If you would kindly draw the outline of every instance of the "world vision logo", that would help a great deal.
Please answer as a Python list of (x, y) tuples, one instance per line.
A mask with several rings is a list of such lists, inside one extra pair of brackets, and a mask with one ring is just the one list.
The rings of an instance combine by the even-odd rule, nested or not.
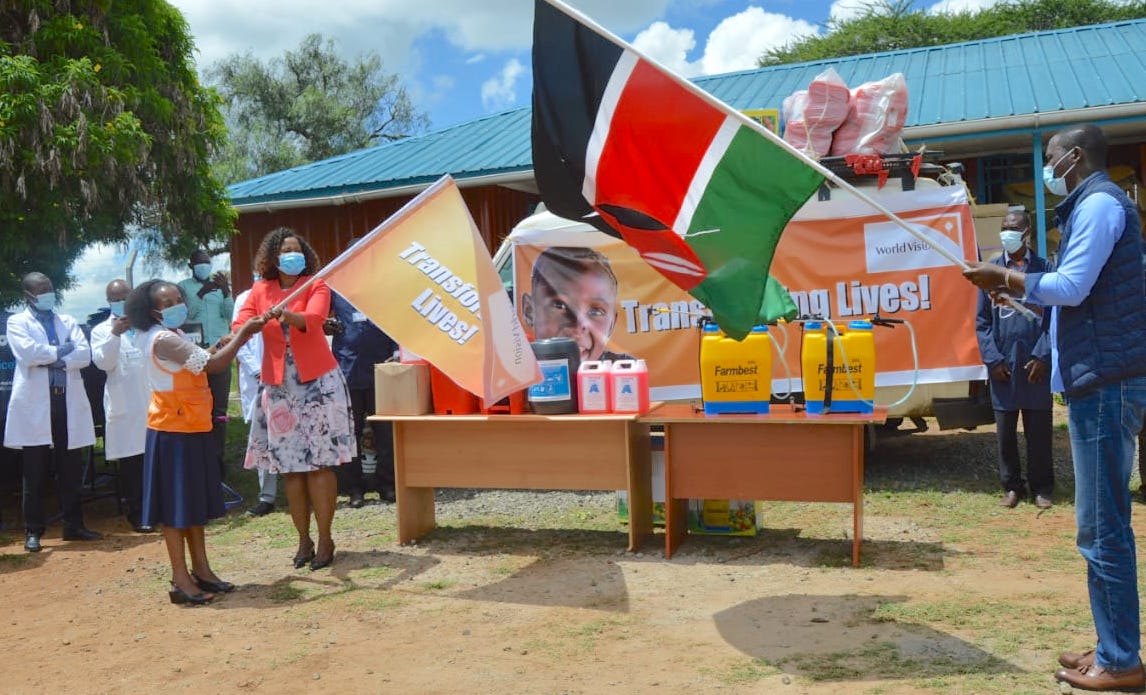
[(928, 241), (922, 240), (893, 222), (885, 220), (864, 224), (864, 236), (867, 273), (874, 273), (918, 270), (955, 265), (933, 247), (938, 246), (957, 258), (964, 258), (962, 217), (957, 213), (943, 213), (945, 214), (902, 218)]

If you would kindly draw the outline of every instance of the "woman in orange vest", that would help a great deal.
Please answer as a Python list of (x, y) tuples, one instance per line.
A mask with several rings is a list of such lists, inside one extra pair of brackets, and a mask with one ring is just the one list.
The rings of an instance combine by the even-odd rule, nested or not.
[[(136, 332), (135, 343), (144, 353), (151, 396), (148, 411), (148, 429), (145, 443), (142, 524), (161, 526), (172, 569), (170, 601), (177, 604), (201, 605), (213, 599), (215, 594), (233, 591), (234, 585), (219, 578), (210, 567), (205, 546), (204, 527), (209, 519), (224, 516), (222, 487), (212, 431), (212, 398), (206, 375), (228, 369), (238, 348), (264, 325), (261, 317), (252, 318), (232, 336), (206, 351), (192, 343), (178, 330), (187, 318), (187, 307), (178, 286), (161, 280), (150, 280), (135, 288), (126, 300), (125, 313)], [(185, 558), (189, 550), (191, 558), (190, 573)]]
[[(306, 240), (284, 227), (268, 233), (257, 250), (253, 270), (263, 279), (255, 283), (233, 326), (238, 327), (252, 317), (262, 315), (266, 322), (261, 332), (264, 346), (261, 379), (264, 388), (252, 414), (245, 466), (284, 475), (289, 511), (298, 534), (298, 548), (292, 563), (297, 570), (309, 563), (311, 571), (327, 567), (333, 562), (335, 547), (331, 534), (338, 485), (333, 467), (351, 461), (357, 453), (348, 387), (324, 334), (323, 324), (329, 314), (330, 290), (321, 279), (306, 283), (320, 267), (318, 256)], [(313, 508), (318, 534), (317, 549), (310, 535), (310, 516)]]

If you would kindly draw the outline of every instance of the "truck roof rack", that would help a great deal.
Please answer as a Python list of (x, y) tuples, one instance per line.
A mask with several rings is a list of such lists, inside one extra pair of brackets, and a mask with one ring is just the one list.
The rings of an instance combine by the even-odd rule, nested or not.
[[(845, 181), (856, 185), (870, 181), (873, 176), (877, 179), (877, 187), (882, 189), (889, 179), (899, 179), (902, 191), (911, 191), (915, 189), (916, 180), (920, 177), (935, 178), (944, 171), (944, 167), (936, 163), (943, 152), (936, 150), (931, 150), (920, 153), (853, 154), (820, 158), (820, 163)], [(831, 200), (830, 184), (825, 182), (819, 190), (818, 199), (822, 201)]]

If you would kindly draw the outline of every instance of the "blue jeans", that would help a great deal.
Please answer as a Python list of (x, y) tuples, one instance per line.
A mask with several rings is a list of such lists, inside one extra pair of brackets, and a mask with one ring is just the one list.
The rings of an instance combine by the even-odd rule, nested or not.
[(1089, 597), (1098, 640), (1096, 662), (1109, 670), (1119, 671), (1139, 667), (1140, 631), (1135, 541), (1131, 523), (1131, 498), (1128, 485), (1135, 458), (1136, 435), (1141, 428), (1146, 407), (1146, 377), (1135, 377), (1068, 399), (1069, 428), (1074, 469), (1078, 549), (1087, 562)]

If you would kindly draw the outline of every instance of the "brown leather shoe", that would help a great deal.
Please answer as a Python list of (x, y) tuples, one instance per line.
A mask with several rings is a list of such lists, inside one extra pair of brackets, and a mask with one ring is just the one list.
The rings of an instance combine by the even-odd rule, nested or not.
[(1000, 502), (1000, 505), (1005, 507), (1012, 508), (1016, 507), (1019, 502), (1019, 497), (1016, 491), (1007, 491)]
[(1088, 667), (1094, 663), (1095, 655), (1095, 649), (1092, 648), (1082, 652), (1065, 652), (1059, 655), (1058, 661), (1063, 667), (1071, 669), (1076, 669)]
[(1075, 688), (1090, 691), (1107, 691), (1140, 692), (1146, 691), (1146, 674), (1141, 665), (1122, 671), (1109, 671), (1093, 662), (1090, 666), (1073, 669), (1064, 668), (1057, 671), (1055, 677), (1057, 681), (1065, 682)]
[(1053, 506), (1053, 502), (1050, 497), (1042, 495), (1035, 495), (1035, 506), (1039, 509), (1048, 509)]

